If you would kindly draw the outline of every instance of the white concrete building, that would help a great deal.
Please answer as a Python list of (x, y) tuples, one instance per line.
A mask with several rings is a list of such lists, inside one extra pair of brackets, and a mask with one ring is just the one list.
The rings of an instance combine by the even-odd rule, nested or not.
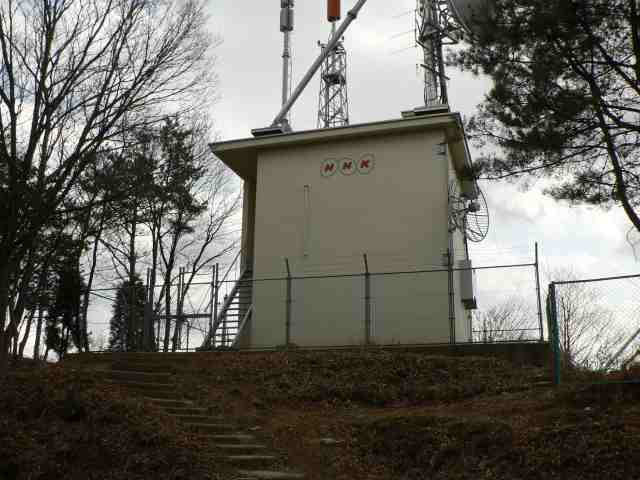
[[(291, 343), (303, 347), (360, 345), (368, 342), (381, 345), (465, 342), (471, 339), (471, 315), (464, 305), (471, 305), (471, 272), (453, 271), (447, 266), (447, 251), (451, 252), (452, 267), (457, 267), (469, 258), (464, 238), (459, 230), (450, 231), (448, 197), (450, 182), (457, 182), (460, 189), (474, 188), (473, 183), (460, 180), (471, 163), (459, 114), (443, 113), (330, 129), (307, 131), (216, 143), (211, 146), (215, 154), (245, 181), (242, 235), (242, 262), (246, 278), (254, 278), (253, 289), (238, 290), (236, 295), (243, 304), (239, 321), (246, 317), (237, 345), (252, 348), (268, 348)], [(273, 279), (287, 276), (286, 258), (292, 275), (290, 304), (287, 300), (287, 281)], [(368, 289), (364, 275), (348, 276), (365, 272), (364, 253), (371, 273)], [(440, 271), (420, 274), (390, 274), (418, 269)], [(322, 279), (317, 277), (341, 274), (348, 275)], [(250, 303), (251, 315), (245, 315)]]

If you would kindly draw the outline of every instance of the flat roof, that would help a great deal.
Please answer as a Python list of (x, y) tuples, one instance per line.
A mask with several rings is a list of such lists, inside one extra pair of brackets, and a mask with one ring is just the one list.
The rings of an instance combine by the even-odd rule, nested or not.
[(447, 141), (457, 170), (461, 171), (466, 166), (472, 166), (460, 113), (439, 113), (377, 122), (358, 124), (334, 128), (310, 130), (210, 143), (210, 148), (217, 157), (243, 179), (255, 179), (258, 153), (263, 150), (284, 148), (296, 145), (319, 143), (324, 143), (334, 140), (344, 140), (375, 135), (444, 129)]

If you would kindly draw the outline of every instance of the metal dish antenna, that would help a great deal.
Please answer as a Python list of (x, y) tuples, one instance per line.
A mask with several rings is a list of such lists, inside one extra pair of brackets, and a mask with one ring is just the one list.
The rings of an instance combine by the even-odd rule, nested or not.
[(450, 181), (448, 198), (449, 206), (449, 232), (457, 230), (461, 231), (467, 240), (474, 242), (480, 242), (485, 239), (488, 233), (490, 222), (489, 212), (485, 196), (476, 184), (469, 192), (460, 191), (457, 180)]
[(631, 246), (636, 262), (640, 261), (640, 233), (634, 226), (629, 229), (626, 235), (627, 242)]

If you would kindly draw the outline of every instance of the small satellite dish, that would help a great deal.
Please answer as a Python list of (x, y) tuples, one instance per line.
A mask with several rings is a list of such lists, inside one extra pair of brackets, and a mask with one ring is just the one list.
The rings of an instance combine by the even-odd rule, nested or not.
[(626, 235), (627, 242), (631, 246), (636, 262), (640, 260), (640, 255), (639, 257), (640, 249), (640, 233), (634, 226), (629, 229)]
[(489, 20), (493, 11), (493, 0), (447, 0), (456, 19), (468, 34), (474, 35), (478, 33), (476, 22), (485, 22)]
[(458, 186), (458, 182), (454, 180), (449, 184), (449, 232), (460, 230), (469, 241), (475, 242), (479, 242), (485, 239), (488, 233), (489, 227), (489, 213), (485, 196), (477, 186), (475, 190), (477, 196), (473, 199), (468, 193), (460, 192)]

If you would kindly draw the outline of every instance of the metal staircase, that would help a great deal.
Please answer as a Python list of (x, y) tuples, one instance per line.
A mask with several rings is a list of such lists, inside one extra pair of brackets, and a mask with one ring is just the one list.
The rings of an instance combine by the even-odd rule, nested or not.
[(240, 335), (250, 318), (253, 310), (252, 300), (253, 286), (252, 280), (253, 272), (249, 269), (245, 269), (242, 273), (231, 290), (224, 298), (223, 303), (214, 321), (212, 330), (207, 336), (203, 344), (198, 350), (210, 350), (222, 348), (233, 348), (238, 346)]

